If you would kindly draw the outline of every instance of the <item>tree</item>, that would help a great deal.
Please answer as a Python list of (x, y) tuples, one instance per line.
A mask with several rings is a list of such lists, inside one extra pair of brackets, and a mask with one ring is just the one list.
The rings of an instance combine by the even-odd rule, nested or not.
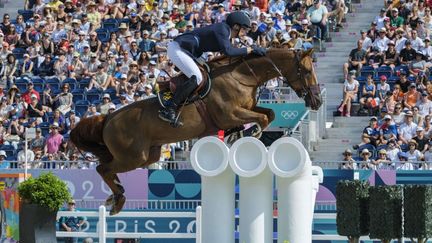
[(417, 238), (417, 243), (423, 243), (427, 242), (427, 238), (430, 238), (432, 235), (432, 186), (428, 185), (406, 185), (404, 188), (404, 233), (405, 237), (411, 238), (411, 242), (415, 242), (413, 238)]

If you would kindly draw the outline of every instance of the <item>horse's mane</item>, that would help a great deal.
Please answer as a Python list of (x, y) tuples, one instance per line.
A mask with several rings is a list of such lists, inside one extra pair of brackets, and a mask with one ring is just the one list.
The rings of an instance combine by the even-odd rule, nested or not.
[[(251, 53), (244, 57), (239, 56), (237, 57), (231, 57), (224, 55), (217, 56), (208, 63), (211, 69), (215, 69), (222, 66), (226, 66), (232, 64), (236, 64), (244, 60), (248, 60), (258, 58), (260, 57), (256, 55)], [(279, 48), (271, 48), (267, 50), (267, 55), (271, 55), (274, 52), (286, 51), (287, 52), (292, 52), (297, 51), (293, 49)]]

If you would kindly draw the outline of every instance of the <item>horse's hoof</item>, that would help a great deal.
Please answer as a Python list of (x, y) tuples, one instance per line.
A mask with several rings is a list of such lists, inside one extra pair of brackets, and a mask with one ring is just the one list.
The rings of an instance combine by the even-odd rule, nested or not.
[(111, 194), (106, 200), (104, 205), (107, 207), (113, 205), (114, 203), (114, 194)]
[(123, 195), (119, 195), (115, 196), (115, 201), (110, 211), (110, 215), (115, 215), (119, 213), (122, 209), (125, 203), (126, 199), (127, 198)]

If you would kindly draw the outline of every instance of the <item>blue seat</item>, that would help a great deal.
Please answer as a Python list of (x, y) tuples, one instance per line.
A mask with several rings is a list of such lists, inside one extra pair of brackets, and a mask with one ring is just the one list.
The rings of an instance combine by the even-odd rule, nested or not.
[(102, 42), (107, 42), (109, 41), (110, 33), (108, 30), (109, 29), (97, 29), (96, 31), (98, 39)]
[(16, 59), (20, 60), (23, 59), (23, 56), (26, 52), (26, 50), (22, 48), (16, 48), (14, 49), (13, 49), (12, 53), (15, 55)]
[(111, 102), (116, 105), (120, 104), (121, 103), (120, 99), (116, 98), (118, 99), (112, 99), (112, 101)]
[(101, 95), (100, 91), (96, 89), (92, 89), (92, 90), (87, 91), (85, 95), (86, 96), (86, 100), (90, 102), (91, 103), (92, 103), (96, 100), (100, 100), (101, 96)]
[(34, 85), (34, 89), (39, 92), (43, 92), (43, 91), (45, 87), (45, 80), (41, 78), (35, 77), (31, 79), (33, 80), (32, 81)]
[(83, 116), (87, 110), (90, 104), (90, 102), (86, 100), (80, 100), (75, 103), (75, 109), (76, 113), (80, 116)]
[(361, 70), (360, 71), (360, 76), (367, 78), (369, 74), (370, 75), (374, 76), (375, 71), (373, 67), (369, 66), (363, 66)]
[(18, 9), (18, 14), (22, 15), (24, 20), (24, 22), (26, 22), (33, 17), (34, 13), (32, 10), (28, 10), (20, 9), (19, 11)]
[(108, 93), (110, 96), (111, 100), (118, 98), (116, 96), (116, 90), (113, 88), (109, 88), (105, 90), (104, 93)]
[(71, 92), (73, 96), (73, 102), (75, 103), (80, 100), (85, 100), (84, 89), (75, 89)]
[(391, 68), (392, 67), (386, 66), (382, 66), (376, 69), (377, 77), (379, 77), (383, 75), (387, 77), (387, 78), (391, 76), (393, 72)]
[(69, 84), (69, 90), (76, 90), (74, 89), (78, 88), (78, 84), (76, 80), (72, 78), (68, 78), (66, 79), (61, 83), (64, 84), (66, 83)]
[(81, 89), (88, 88), (89, 84), (91, 79), (90, 78), (86, 78), (79, 81), (79, 88)]
[(390, 85), (390, 83), (395, 83), (401, 79), (397, 76), (390, 76), (387, 81)]
[(119, 24), (119, 23), (117, 19), (109, 18), (111, 19), (104, 20), (102, 24), (102, 28), (108, 30), (110, 32), (112, 32), (118, 28)]
[(53, 93), (55, 93), (60, 90), (60, 84), (58, 80), (54, 79), (48, 79), (50, 80), (46, 80), (45, 85), (46, 87), (50, 87), (50, 89), (51, 89)]
[(95, 100), (91, 103), (96, 106), (97, 106), (101, 104), (103, 102), (100, 100)]
[(49, 122), (43, 122), (39, 124), (39, 128), (41, 128), (42, 136), (44, 136), (44, 137), (49, 134), (49, 126), (50, 126)]
[(366, 83), (367, 79), (368, 78), (361, 76), (359, 76), (355, 79), (360, 83)]
[(26, 78), (20, 78), (16, 79), (14, 83), (18, 88), (20, 91), (21, 92), (25, 92), (27, 89), (27, 85), (29, 82), (30, 81)]
[(394, 69), (395, 74), (398, 70), (399, 71), (404, 70), (407, 74), (409, 73), (409, 69), (408, 66), (404, 65), (399, 65), (401, 66), (396, 66)]

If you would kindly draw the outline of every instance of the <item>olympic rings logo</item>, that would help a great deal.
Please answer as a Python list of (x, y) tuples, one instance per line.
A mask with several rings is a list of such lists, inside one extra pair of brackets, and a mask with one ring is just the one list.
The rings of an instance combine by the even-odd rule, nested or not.
[(295, 119), (299, 115), (298, 111), (283, 111), (282, 110), (281, 115), (285, 120), (291, 120)]

